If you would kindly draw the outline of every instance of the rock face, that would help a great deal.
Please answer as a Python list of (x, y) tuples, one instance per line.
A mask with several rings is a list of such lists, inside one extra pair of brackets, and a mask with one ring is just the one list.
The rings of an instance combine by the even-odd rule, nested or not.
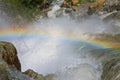
[(101, 79), (99, 80), (120, 80), (120, 49), (118, 50), (113, 50), (111, 48), (107, 49), (100, 49), (92, 50), (91, 53), (93, 57), (97, 58), (98, 63), (99, 61), (102, 62), (103, 67), (102, 65), (101, 69), (102, 67), (102, 72)]
[[(10, 43), (6, 42), (0, 42), (0, 70), (4, 70), (2, 69), (9, 67), (7, 68), (11, 67), (15, 67), (17, 70), (21, 71), (21, 65), (19, 60), (18, 60), (16, 48)], [(1, 68), (1, 66), (2, 66), (2, 67)]]
[(45, 76), (42, 75), (37, 73), (37, 72), (34, 71), (30, 69), (29, 69), (23, 73), (34, 79), (35, 80), (58, 80), (58, 77), (54, 74), (49, 74)]
[(103, 69), (102, 80), (120, 80), (120, 55), (118, 55), (118, 56), (110, 60), (104, 64)]
[(5, 42), (0, 41), (0, 80), (33, 80), (33, 79), (28, 77), (28, 76), (25, 75), (20, 72), (21, 70), (21, 65), (19, 60), (17, 56), (17, 52), (16, 49), (11, 43)]

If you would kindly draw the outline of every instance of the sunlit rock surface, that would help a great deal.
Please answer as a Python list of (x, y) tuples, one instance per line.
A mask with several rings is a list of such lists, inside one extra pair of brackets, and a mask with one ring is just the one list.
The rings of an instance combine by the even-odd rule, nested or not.
[[(15, 47), (10, 43), (6, 42), (0, 42), (0, 58), (1, 62), (0, 66), (0, 70), (2, 70), (8, 67), (12, 67), (11, 66), (16, 68), (21, 71), (21, 65), (19, 60), (17, 56), (17, 52)], [(1, 68), (1, 66), (2, 66), (2, 67)]]
[(32, 79), (31, 79), (27, 76), (23, 74), (19, 71), (21, 71), (21, 65), (17, 56), (17, 52), (15, 46), (14, 48), (13, 44), (6, 42), (2, 42), (1, 40), (0, 45), (0, 80), (34, 80)]

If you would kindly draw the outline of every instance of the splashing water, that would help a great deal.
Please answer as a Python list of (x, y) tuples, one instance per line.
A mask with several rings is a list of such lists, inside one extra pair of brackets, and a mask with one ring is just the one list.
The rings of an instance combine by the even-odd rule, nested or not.
[[(0, 37), (1, 40), (9, 41), (13, 43), (16, 47), (18, 51), (18, 55), (22, 66), (22, 71), (24, 71), (28, 69), (32, 69), (37, 72), (45, 75), (53, 73), (57, 75), (58, 75), (59, 80), (100, 80), (102, 70), (101, 69), (102, 67), (101, 62), (98, 61), (94, 55), (94, 58), (90, 52), (90, 51), (96, 49), (103, 49), (105, 48), (98, 45), (100, 44), (95, 44), (91, 42), (87, 42), (92, 37), (88, 36), (84, 36), (85, 33), (99, 34), (100, 33), (107, 32), (107, 33), (111, 32), (108, 27), (109, 25), (104, 23), (99, 19), (96, 17), (91, 18), (78, 21), (73, 20), (67, 16), (68, 17), (64, 17), (56, 18), (53, 16), (55, 18), (49, 18), (40, 20), (34, 23), (29, 25), (26, 27), (19, 28), (15, 29), (11, 27), (11, 29), (5, 29), (9, 32), (1, 33)], [(54, 7), (56, 10), (60, 8), (58, 6), (57, 9)], [(0, 20), (0, 25), (2, 22), (0, 18)], [(20, 31), (18, 30), (23, 29)], [(1, 35), (4, 35), (4, 37), (2, 36)], [(53, 12), (54, 14), (54, 9)]]
[[(22, 28), (27, 30), (29, 31), (22, 32), (21, 30), (21, 34), (15, 36), (14, 35), (12, 39), (8, 38), (5, 38), (5, 40), (10, 41), (15, 45), (18, 51), (19, 58), (21, 62), (22, 66), (22, 71), (24, 71), (30, 68), (39, 73), (45, 75), (53, 73), (57, 75), (58, 75), (60, 80), (100, 80), (101, 72), (102, 71), (98, 68), (101, 68), (101, 63), (97, 62), (92, 56), (88, 56), (90, 50), (92, 50), (98, 48), (104, 48), (97, 45), (93, 45), (95, 44), (88, 43), (81, 38), (82, 34), (87, 33), (92, 33), (96, 34), (98, 33), (102, 33), (106, 25), (105, 25), (98, 19), (93, 19), (95, 18), (88, 20), (84, 20), (84, 22), (79, 22), (79, 23), (66, 17), (67, 18), (53, 18), (41, 20), (31, 25), (26, 28)], [(18, 31), (13, 31), (13, 33), (11, 34), (18, 33)], [(93, 24), (95, 25), (97, 26), (93, 26)], [(10, 32), (8, 29), (8, 33)], [(10, 34), (9, 38), (11, 36)], [(91, 27), (90, 29), (88, 28)], [(94, 33), (93, 31), (94, 28)]]

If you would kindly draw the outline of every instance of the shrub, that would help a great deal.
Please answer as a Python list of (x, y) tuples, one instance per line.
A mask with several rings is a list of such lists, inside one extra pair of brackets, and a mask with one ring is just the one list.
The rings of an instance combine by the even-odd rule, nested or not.
[(43, 4), (44, 0), (1, 0), (2, 3), (0, 5), (2, 5), (3, 9), (8, 16), (9, 16), (12, 22), (12, 20), (17, 22), (18, 22), (18, 23), (24, 20), (25, 21), (26, 20), (27, 21), (31, 21), (35, 20), (35, 17), (41, 13), (42, 9), (42, 7), (41, 7)]

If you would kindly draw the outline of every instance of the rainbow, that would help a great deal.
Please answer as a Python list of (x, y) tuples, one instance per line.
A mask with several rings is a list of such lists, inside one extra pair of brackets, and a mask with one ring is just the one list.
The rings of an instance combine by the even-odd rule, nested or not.
[(52, 29), (49, 31), (47, 31), (39, 29), (36, 31), (34, 31), (34, 30), (22, 27), (18, 27), (16, 28), (12, 28), (0, 29), (0, 40), (5, 39), (10, 40), (8, 39), (13, 39), (20, 36), (27, 36), (31, 37), (40, 36), (47, 36), (51, 37), (60, 38), (65, 39), (63, 38), (76, 41), (83, 41), (94, 45), (103, 47), (104, 48), (108, 48), (119, 49), (120, 51), (120, 43), (116, 43), (118, 42), (114, 43), (112, 42), (107, 40), (103, 40), (99, 39), (91, 38), (92, 37), (87, 35), (73, 34), (68, 33), (70, 34), (63, 34), (58, 31)]

